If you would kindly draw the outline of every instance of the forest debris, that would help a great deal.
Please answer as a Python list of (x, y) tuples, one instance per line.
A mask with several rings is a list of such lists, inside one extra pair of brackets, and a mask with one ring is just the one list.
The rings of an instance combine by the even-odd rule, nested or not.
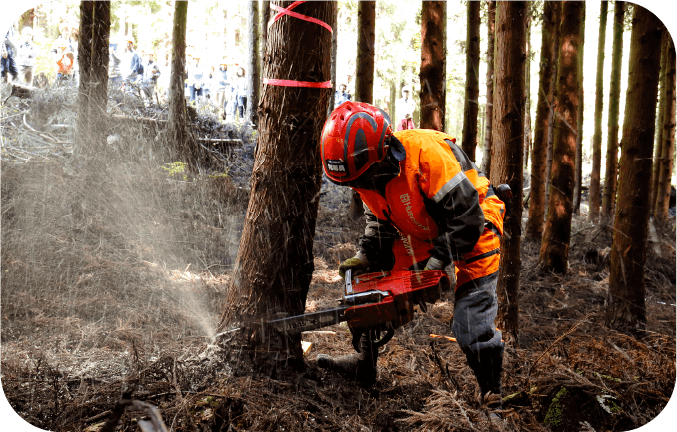
[(567, 336), (575, 331), (578, 327), (581, 324), (589, 318), (593, 313), (589, 313), (582, 318), (577, 322), (565, 333), (559, 337), (540, 355), (532, 365), (526, 377), (530, 377), (533, 370), (540, 360), (554, 348), (557, 344), (559, 342)]
[[(461, 403), (457, 400), (458, 392), (453, 393), (443, 390), (434, 390), (432, 395), (427, 398), (424, 411), (422, 412), (406, 409), (401, 411), (409, 415), (407, 418), (395, 420), (408, 426), (412, 430), (418, 431), (441, 430), (455, 430), (455, 418), (459, 412), (473, 431), (477, 430)], [(418, 423), (422, 424), (413, 430), (412, 427)], [(457, 412), (453, 409), (454, 405), (458, 410)]]
[(303, 355), (306, 356), (309, 354), (312, 347), (312, 342), (302, 341), (302, 347)]

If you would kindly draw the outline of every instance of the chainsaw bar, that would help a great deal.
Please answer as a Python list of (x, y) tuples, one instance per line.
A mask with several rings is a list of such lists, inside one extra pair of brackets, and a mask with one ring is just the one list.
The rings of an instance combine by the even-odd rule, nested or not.
[(349, 305), (340, 307), (302, 314), (296, 316), (274, 319), (267, 322), (269, 326), (283, 332), (290, 334), (294, 334), (312, 330), (337, 324), (346, 320), (344, 312), (352, 306)]

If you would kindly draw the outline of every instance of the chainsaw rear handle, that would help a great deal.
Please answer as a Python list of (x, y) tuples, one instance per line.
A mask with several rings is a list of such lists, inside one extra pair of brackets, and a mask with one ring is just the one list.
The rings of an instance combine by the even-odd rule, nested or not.
[(394, 329), (391, 323), (389, 321), (385, 326), (385, 334), (381, 336), (383, 330), (381, 327), (361, 328), (351, 328), (352, 336), (352, 345), (357, 352), (361, 352), (360, 345), (360, 340), (363, 334), (366, 332), (371, 340), (372, 345), (377, 349), (378, 349), (388, 343), (394, 335)]

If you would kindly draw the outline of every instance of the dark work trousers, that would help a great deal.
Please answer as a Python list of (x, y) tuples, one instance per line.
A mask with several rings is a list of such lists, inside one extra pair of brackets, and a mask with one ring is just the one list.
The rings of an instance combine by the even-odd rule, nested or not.
[(496, 329), (494, 322), (497, 312), (497, 304), (496, 287), (498, 272), (491, 275), (468, 282), (456, 290), (452, 330), (462, 350), (465, 354), (469, 364), (476, 376), (482, 393), (490, 391), (500, 394), (500, 384), (502, 368), (502, 360), (504, 345), (501, 332)]

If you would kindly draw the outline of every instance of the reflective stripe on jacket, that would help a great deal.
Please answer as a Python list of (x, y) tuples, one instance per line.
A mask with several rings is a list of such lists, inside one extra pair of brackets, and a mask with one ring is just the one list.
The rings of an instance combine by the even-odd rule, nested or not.
[[(357, 189), (366, 207), (367, 227), (360, 243), (360, 247), (370, 261), (385, 270), (390, 268), (407, 269), (433, 255), (446, 265), (453, 260), (456, 264), (457, 288), (472, 280), (494, 273), (498, 269), (500, 240), (503, 230), (504, 205), (495, 195), (487, 179), (452, 140), (451, 136), (437, 131), (420, 129), (397, 132), (393, 135), (401, 141), (406, 151), (406, 158), (400, 162), (400, 174), (386, 184), (384, 196), (374, 190)], [(387, 254), (382, 253), (390, 247), (394, 256)]]

